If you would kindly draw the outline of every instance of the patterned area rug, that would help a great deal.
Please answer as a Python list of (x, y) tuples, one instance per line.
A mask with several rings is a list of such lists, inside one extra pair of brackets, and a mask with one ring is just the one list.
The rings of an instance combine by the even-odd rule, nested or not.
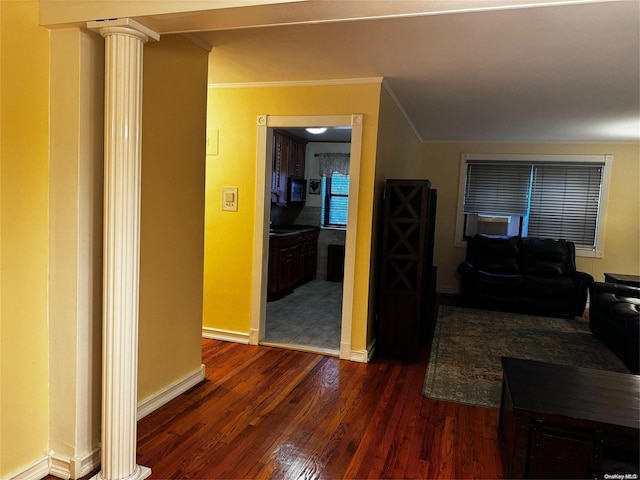
[(552, 363), (629, 373), (623, 363), (590, 333), (588, 322), (583, 319), (552, 318), (446, 306), (440, 306), (436, 324), (430, 358), (423, 388), (424, 397), (499, 409), (502, 383), (501, 356), (505, 356), (544, 361)]

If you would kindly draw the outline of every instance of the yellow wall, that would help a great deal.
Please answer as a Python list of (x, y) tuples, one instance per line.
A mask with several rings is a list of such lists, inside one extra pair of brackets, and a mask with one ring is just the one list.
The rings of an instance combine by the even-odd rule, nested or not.
[(141, 217), (139, 359), (138, 399), (142, 400), (200, 369), (201, 361), (202, 303), (206, 109), (208, 53), (180, 36), (162, 36), (160, 41), (146, 44), (144, 52), (143, 140)]
[(0, 41), (1, 51), (0, 164), (1, 173), (0, 196), (0, 286), (0, 326), (1, 330), (0, 351), (0, 477), (5, 478), (46, 455), (48, 443), (48, 353), (47, 296), (48, 241), (48, 132), (49, 33), (38, 25), (38, 1), (1, 1), (0, 6)]
[(386, 179), (393, 178), (415, 178), (421, 170), (420, 164), (422, 157), (422, 143), (393, 98), (385, 88), (382, 88), (380, 105), (380, 118), (378, 134), (376, 169), (376, 181), (377, 187), (382, 187)]
[[(379, 84), (356, 85), (235, 88), (210, 88), (208, 103), (208, 127), (219, 131), (219, 155), (207, 155), (207, 185), (205, 234), (204, 327), (248, 334), (250, 326), (250, 304), (252, 284), (252, 264), (256, 169), (257, 119), (258, 114), (279, 115), (347, 115), (357, 113), (364, 114), (355, 272), (352, 349), (366, 349), (369, 281), (369, 255), (371, 243), (371, 234), (376, 135), (378, 127)], [(239, 212), (221, 212), (221, 186), (238, 186)]]
[(576, 259), (578, 269), (591, 274), (598, 281), (603, 281), (603, 272), (640, 274), (640, 146), (636, 144), (573, 144), (551, 143), (424, 143), (423, 148), (424, 160), (422, 164), (422, 171), (438, 190), (438, 210), (436, 223), (435, 262), (438, 267), (438, 289), (458, 290), (457, 266), (464, 258), (466, 249), (454, 247), (454, 240), (461, 153), (565, 154), (610, 154), (614, 156), (606, 221), (603, 258), (592, 258), (580, 257)]
[[(393, 98), (384, 87), (381, 93), (380, 103), (375, 182), (375, 195), (373, 225), (374, 241), (371, 253), (373, 270), (370, 303), (372, 309), (375, 305), (377, 289), (375, 283), (378, 277), (380, 242), (379, 234), (382, 214), (384, 184), (387, 179), (420, 178), (416, 172), (419, 170), (422, 154), (422, 144)], [(373, 340), (375, 330), (371, 329), (369, 341)]]

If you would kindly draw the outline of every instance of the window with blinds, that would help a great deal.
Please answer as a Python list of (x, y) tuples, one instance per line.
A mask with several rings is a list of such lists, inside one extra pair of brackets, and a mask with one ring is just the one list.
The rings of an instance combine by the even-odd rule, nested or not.
[(322, 190), (323, 200), (321, 210), (322, 225), (326, 227), (331, 227), (346, 228), (347, 222), (349, 183), (349, 176), (335, 172), (329, 177), (322, 177)]
[(603, 165), (535, 165), (532, 184), (528, 231), (529, 236), (563, 238), (572, 241), (578, 246), (586, 248), (595, 248)]
[[(582, 162), (574, 160), (554, 161), (530, 158), (513, 161), (506, 159), (492, 160), (488, 158), (465, 160), (463, 205), (463, 237), (468, 238), (477, 233), (495, 233), (481, 231), (482, 218), (502, 218), (511, 225), (508, 234), (544, 238), (566, 239), (574, 242), (577, 248), (595, 251), (597, 247), (605, 164), (603, 156), (601, 161)], [(502, 233), (507, 234), (506, 226)]]
[(531, 165), (501, 163), (467, 163), (467, 177), (464, 209), (465, 213), (489, 214), (494, 215), (526, 215), (528, 208), (528, 202), (531, 180)]

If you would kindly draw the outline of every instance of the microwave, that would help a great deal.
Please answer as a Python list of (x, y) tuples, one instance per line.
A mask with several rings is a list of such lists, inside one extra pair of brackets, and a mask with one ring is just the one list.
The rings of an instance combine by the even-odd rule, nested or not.
[(306, 187), (307, 181), (304, 179), (292, 177), (288, 177), (287, 186), (287, 202), (291, 204), (303, 204), (306, 200)]

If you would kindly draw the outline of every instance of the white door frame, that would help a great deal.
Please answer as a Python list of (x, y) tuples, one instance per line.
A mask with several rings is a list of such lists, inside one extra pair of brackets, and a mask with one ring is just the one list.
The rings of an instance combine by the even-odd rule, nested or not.
[(264, 339), (265, 331), (268, 265), (269, 222), (271, 195), (271, 169), (272, 146), (270, 140), (274, 128), (328, 126), (350, 126), (352, 130), (351, 136), (349, 198), (345, 251), (340, 359), (351, 359), (351, 340), (357, 221), (363, 114), (352, 115), (316, 116), (281, 116), (259, 115), (257, 119), (258, 131), (256, 165), (256, 182), (253, 266), (251, 305), (251, 323), (249, 343), (256, 346)]

